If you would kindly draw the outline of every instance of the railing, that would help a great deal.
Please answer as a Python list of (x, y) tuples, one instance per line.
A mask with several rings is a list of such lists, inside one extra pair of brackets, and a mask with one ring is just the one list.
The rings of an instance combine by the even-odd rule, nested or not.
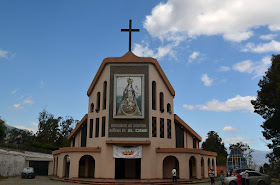
[(12, 150), (22, 152), (26, 151), (35, 152), (48, 154), (52, 154), (52, 150), (45, 149), (41, 148), (37, 148), (28, 146), (20, 145), (16, 145), (4, 143), (2, 143), (1, 145), (0, 143), (0, 148), (2, 148), (8, 150)]

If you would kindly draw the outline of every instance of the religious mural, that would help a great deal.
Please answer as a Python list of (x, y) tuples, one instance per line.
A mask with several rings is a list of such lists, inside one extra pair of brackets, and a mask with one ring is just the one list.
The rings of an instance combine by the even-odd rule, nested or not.
[(116, 74), (114, 77), (115, 84), (114, 95), (114, 118), (143, 118), (144, 116), (144, 93), (143, 89), (144, 75), (138, 74), (122, 75)]

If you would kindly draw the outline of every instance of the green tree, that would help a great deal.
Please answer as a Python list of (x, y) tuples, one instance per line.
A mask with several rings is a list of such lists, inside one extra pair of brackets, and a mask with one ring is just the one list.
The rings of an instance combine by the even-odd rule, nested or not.
[(23, 130), (15, 128), (13, 129), (12, 130), (8, 132), (7, 137), (7, 142), (11, 144), (16, 144), (25, 145), (29, 144), (33, 142), (35, 137), (33, 133), (27, 130)]
[(280, 158), (280, 101), (280, 55), (273, 55), (271, 60), (272, 62), (271, 66), (263, 77), (258, 84), (261, 89), (257, 91), (258, 94), (257, 99), (252, 101), (254, 108), (254, 112), (262, 116), (264, 120), (265, 120), (261, 126), (264, 130), (263, 135), (266, 139), (272, 142), (267, 146), (271, 149), (273, 149), (273, 155), (278, 158)]
[(242, 153), (243, 151), (243, 157), (246, 158), (247, 162), (248, 169), (249, 168), (254, 168), (255, 166), (252, 155), (253, 151), (248, 144), (240, 142), (239, 142), (235, 144), (230, 144), (230, 145), (229, 149), (231, 150), (235, 148), (237, 148), (241, 150)]
[(73, 117), (69, 116), (68, 117), (67, 115), (65, 120), (63, 119), (61, 120), (59, 126), (60, 124), (60, 136), (59, 141), (62, 147), (69, 146), (70, 146), (70, 140), (69, 142), (68, 137), (73, 130), (73, 126), (80, 121), (76, 120), (74, 120)]
[(4, 120), (1, 119), (1, 116), (0, 119), (0, 144), (4, 142), (6, 135), (7, 128), (6, 128)]
[(215, 152), (217, 153), (217, 165), (225, 165), (227, 160), (227, 151), (222, 140), (219, 136), (215, 131), (211, 131), (207, 133), (207, 138), (202, 144), (202, 149), (205, 150)]
[(61, 135), (59, 131), (59, 122), (60, 122), (62, 118), (61, 117), (55, 118), (54, 115), (49, 113), (44, 109), (43, 111), (39, 113), (39, 121), (37, 135), (37, 141), (41, 142), (42, 143), (46, 143), (55, 146), (60, 146), (59, 137), (60, 139)]

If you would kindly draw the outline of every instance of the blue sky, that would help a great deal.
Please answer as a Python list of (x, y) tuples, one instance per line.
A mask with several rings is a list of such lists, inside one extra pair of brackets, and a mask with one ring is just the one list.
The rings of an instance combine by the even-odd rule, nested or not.
[(86, 92), (103, 59), (107, 57), (120, 57), (128, 51), (128, 33), (122, 33), (119, 29), (128, 28), (129, 19), (132, 19), (132, 28), (139, 28), (141, 32), (132, 34), (132, 51), (139, 56), (156, 57), (176, 92), (174, 111), (178, 115), (204, 138), (210, 130), (216, 131), (222, 138), (226, 145), (240, 141), (247, 143), (254, 149), (268, 150), (261, 132), (262, 118), (253, 112), (253, 108), (249, 101), (257, 97), (258, 83), (264, 73), (270, 65), (271, 54), (279, 54), (280, 48), (279, 37), (280, 33), (279, 10), (280, 0), (229, 0), (225, 1), (213, 0), (208, 1), (198, 0), (194, 1), (186, 0), (175, 1), (139, 0), (132, 1), (124, 0), (119, 1), (65, 0), (58, 1), (52, 0), (39, 1), (3, 0), (0, 3), (0, 20), (1, 24), (0, 35), (0, 115), (9, 125), (36, 130), (38, 121), (39, 112), (45, 109), (56, 116), (71, 116), (79, 120), (87, 113), (88, 99)]

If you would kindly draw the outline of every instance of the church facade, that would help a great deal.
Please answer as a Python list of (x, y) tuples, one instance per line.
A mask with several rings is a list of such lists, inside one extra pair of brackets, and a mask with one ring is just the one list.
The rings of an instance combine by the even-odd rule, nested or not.
[(101, 178), (124, 179), (153, 179), (172, 178), (171, 170), (176, 167), (178, 179), (190, 179), (194, 178), (199, 179), (208, 177), (208, 170), (211, 168), (216, 169), (216, 153), (205, 151), (198, 148), (202, 138), (174, 112), (174, 108), (173, 100), (175, 96), (175, 92), (173, 88), (156, 59), (148, 57), (137, 57), (131, 51), (121, 57), (111, 57), (104, 59), (87, 92), (89, 99), (88, 108), (88, 112), (82, 119), (70, 135), (68, 139), (71, 141), (71, 146), (59, 149), (53, 152), (54, 161), (53, 169), (54, 175), (59, 177), (80, 178)]

